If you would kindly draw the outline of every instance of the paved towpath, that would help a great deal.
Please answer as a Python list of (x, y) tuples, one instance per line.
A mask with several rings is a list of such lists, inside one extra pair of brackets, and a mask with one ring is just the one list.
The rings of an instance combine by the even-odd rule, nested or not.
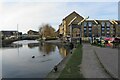
[(111, 76), (115, 78), (118, 78), (118, 49), (117, 48), (115, 49), (109, 48), (105, 48), (93, 47), (93, 48), (95, 51), (99, 59), (103, 65), (104, 67), (108, 72), (108, 74), (109, 72)]
[(118, 51), (117, 49), (105, 48), (96, 47), (89, 44), (83, 44), (83, 56), (82, 60), (81, 69), (82, 73), (85, 78), (112, 78), (110, 77), (114, 78), (118, 78)]

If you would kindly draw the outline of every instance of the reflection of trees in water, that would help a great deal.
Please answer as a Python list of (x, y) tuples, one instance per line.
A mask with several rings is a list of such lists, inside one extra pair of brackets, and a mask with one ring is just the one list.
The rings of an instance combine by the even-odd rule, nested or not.
[(39, 46), (40, 53), (41, 52), (44, 54), (50, 54), (50, 53), (55, 51), (56, 46), (51, 44), (45, 43), (40, 43)]
[(42, 52), (44, 54), (50, 54), (50, 52), (54, 52), (56, 48), (56, 45), (58, 47), (60, 55), (64, 58), (65, 57), (68, 55), (70, 50), (69, 46), (64, 46), (60, 44), (57, 44), (53, 45), (55, 44), (45, 43), (40, 43), (39, 48), (40, 52)]
[(70, 49), (69, 46), (64, 46), (60, 44), (56, 45), (48, 43), (44, 43), (40, 42), (41, 43), (29, 43), (28, 46), (30, 48), (38, 47), (39, 45), (39, 50), (43, 55), (47, 54), (51, 54), (50, 53), (55, 51), (56, 47), (57, 46), (59, 50), (60, 55), (64, 58), (65, 57), (69, 54)]

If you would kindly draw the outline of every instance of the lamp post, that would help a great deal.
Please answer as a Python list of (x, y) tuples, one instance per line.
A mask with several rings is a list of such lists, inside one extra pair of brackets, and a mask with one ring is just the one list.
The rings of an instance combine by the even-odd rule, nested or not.
[(78, 24), (80, 27), (80, 44), (82, 44), (82, 38), (81, 40), (82, 34), (82, 29), (81, 31), (82, 28), (81, 27), (83, 22), (89, 18), (89, 16), (85, 18), (78, 23)]

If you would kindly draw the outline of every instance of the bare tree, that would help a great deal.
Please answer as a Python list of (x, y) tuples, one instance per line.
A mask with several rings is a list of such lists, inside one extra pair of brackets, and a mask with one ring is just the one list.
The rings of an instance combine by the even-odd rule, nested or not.
[(47, 38), (48, 37), (55, 37), (56, 36), (55, 31), (55, 30), (51, 25), (47, 24), (42, 24), (41, 26), (40, 24), (39, 33), (41, 37), (43, 37)]

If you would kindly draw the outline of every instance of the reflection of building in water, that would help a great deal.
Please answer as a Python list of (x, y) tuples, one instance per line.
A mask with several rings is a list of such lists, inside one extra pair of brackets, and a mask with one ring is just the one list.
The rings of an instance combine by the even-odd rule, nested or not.
[(39, 50), (43, 52), (45, 54), (50, 54), (50, 53), (55, 51), (56, 46), (51, 44), (41, 43), (40, 42), (39, 49)]
[(2, 47), (3, 47), (6, 48), (4, 47), (9, 48), (19, 48), (24, 46), (21, 44), (10, 44), (8, 45), (2, 45)]
[(60, 53), (62, 57), (66, 57), (68, 54), (69, 53), (68, 50), (63, 47), (58, 47), (59, 49), (59, 53)]

